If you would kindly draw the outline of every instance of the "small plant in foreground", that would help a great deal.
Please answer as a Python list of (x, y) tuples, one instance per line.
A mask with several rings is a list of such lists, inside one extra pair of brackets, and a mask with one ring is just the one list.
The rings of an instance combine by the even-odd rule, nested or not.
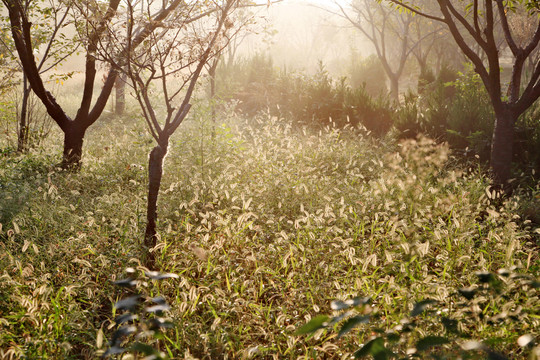
[(161, 317), (162, 314), (170, 309), (170, 307), (162, 296), (152, 297), (139, 289), (147, 286), (146, 278), (153, 280), (161, 280), (169, 278), (178, 278), (178, 275), (170, 273), (161, 273), (153, 271), (147, 271), (142, 279), (134, 279), (135, 269), (131, 268), (127, 268), (128, 278), (113, 282), (119, 286), (134, 289), (134, 295), (128, 297), (120, 300), (114, 306), (116, 312), (120, 312), (115, 319), (116, 331), (114, 332), (110, 341), (109, 347), (102, 357), (107, 358), (127, 352), (131, 352), (135, 355), (141, 353), (146, 355), (145, 359), (167, 359), (166, 354), (143, 342), (143, 339), (148, 339), (153, 338), (157, 340), (161, 339), (161, 330), (167, 328), (173, 327), (173, 323), (165, 318)]
[[(399, 357), (403, 359), (412, 358), (422, 358), (445, 359), (454, 358), (471, 359), (482, 358), (503, 360), (509, 358), (490, 347), (503, 341), (496, 337), (491, 337), (481, 342), (472, 340), (467, 329), (494, 327), (503, 322), (514, 322), (517, 326), (514, 332), (525, 332), (530, 322), (535, 322), (538, 316), (538, 292), (540, 282), (532, 276), (514, 272), (514, 270), (501, 269), (497, 273), (485, 272), (477, 272), (478, 284), (468, 288), (460, 288), (453, 295), (447, 308), (441, 302), (431, 299), (426, 299), (416, 303), (408, 317), (402, 318), (399, 324), (391, 329), (373, 328), (368, 329), (375, 334), (354, 354), (355, 359), (370, 356), (377, 360)], [(340, 338), (362, 324), (367, 324), (372, 320), (380, 320), (383, 316), (375, 310), (369, 297), (359, 297), (345, 301), (336, 300), (331, 303), (331, 307), (335, 312), (334, 316), (320, 315), (315, 317), (296, 331), (296, 335), (313, 334), (318, 330), (340, 326), (337, 337)], [(529, 359), (540, 359), (540, 346), (538, 346), (538, 334), (531, 333), (516, 335), (506, 333), (510, 342), (515, 338), (521, 350), (512, 349), (512, 358), (523, 357), (530, 351)]]

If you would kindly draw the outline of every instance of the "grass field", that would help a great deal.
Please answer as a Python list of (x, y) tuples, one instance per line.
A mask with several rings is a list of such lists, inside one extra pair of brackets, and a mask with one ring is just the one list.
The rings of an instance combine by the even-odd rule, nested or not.
[[(539, 207), (535, 188), (526, 200), (519, 191), (504, 201), (491, 191), (480, 169), (461, 166), (445, 145), (438, 145), (426, 138), (398, 143), (389, 137), (378, 141), (348, 129), (305, 130), (291, 128), (286, 122), (263, 116), (248, 121), (228, 114), (219, 118), (214, 137), (201, 107), (180, 128), (170, 147), (159, 202), (159, 241), (156, 250), (157, 266), (162, 272), (179, 274), (179, 279), (139, 282), (138, 289), (152, 296), (162, 295), (171, 307), (167, 315), (175, 326), (145, 341), (172, 358), (227, 359), (346, 359), (380, 329), (394, 329), (418, 301), (428, 298), (439, 301), (440, 311), (460, 319), (460, 335), (448, 335), (451, 343), (437, 346), (424, 354), (443, 350), (456, 359), (461, 339), (484, 341), (492, 348), (514, 359), (526, 359), (533, 350), (518, 346), (517, 338), (528, 333), (540, 339), (539, 288), (522, 286), (498, 298), (485, 297), (472, 305), (471, 312), (458, 313), (457, 289), (475, 285), (478, 273), (504, 268), (536, 278), (540, 275), (539, 242), (535, 225), (525, 218)], [(104, 352), (115, 329), (113, 303), (133, 292), (114, 285), (113, 281), (125, 277), (124, 269), (131, 266), (142, 275), (143, 237), (145, 222), (147, 155), (153, 144), (141, 121), (128, 117), (117, 119), (109, 117), (90, 129), (85, 144), (84, 165), (80, 173), (63, 172), (54, 167), (61, 153), (61, 137), (53, 135), (43, 147), (24, 155), (5, 154), (0, 159), (0, 359), (94, 359)], [(317, 315), (331, 314), (330, 301), (360, 296), (371, 297), (370, 313), (377, 313), (376, 321), (360, 325), (340, 339), (335, 331), (318, 330), (313, 337), (295, 336), (294, 331)], [(392, 349), (403, 358), (414, 342), (428, 334), (444, 334), (444, 327), (428, 315), (418, 317), (418, 328), (397, 340)], [(472, 352), (470, 358), (485, 358), (484, 352)]]

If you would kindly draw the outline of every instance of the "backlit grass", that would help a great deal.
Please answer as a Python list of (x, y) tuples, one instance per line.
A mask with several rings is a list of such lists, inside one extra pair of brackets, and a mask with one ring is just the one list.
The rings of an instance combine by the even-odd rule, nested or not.
[[(292, 128), (285, 122), (268, 117), (246, 120), (223, 115), (216, 126), (214, 138), (201, 108), (184, 124), (172, 142), (159, 201), (160, 239), (156, 252), (160, 271), (176, 273), (181, 277), (148, 284), (152, 297), (161, 293), (172, 307), (170, 315), (176, 326), (153, 345), (174, 358), (228, 359), (247, 358), (281, 359), (346, 358), (372, 335), (372, 326), (394, 327), (418, 300), (428, 297), (448, 303), (450, 294), (475, 282), (475, 272), (514, 266), (537, 277), (540, 269), (534, 229), (517, 215), (522, 203), (515, 197), (502, 201), (490, 190), (488, 181), (479, 171), (459, 167), (447, 148), (425, 138), (396, 144), (391, 138), (376, 141), (349, 130), (328, 129), (318, 132)], [(114, 330), (113, 303), (127, 293), (112, 284), (127, 266), (137, 267), (145, 249), (141, 247), (145, 223), (146, 168), (151, 139), (136, 119), (111, 120), (91, 129), (85, 144), (84, 167), (78, 175), (57, 170), (54, 165), (60, 151), (59, 145), (46, 144), (47, 153), (38, 149), (26, 156), (0, 156), (1, 239), (0, 246), (0, 358), (95, 359), (108, 345), (97, 338), (100, 331), (108, 338)], [(311, 338), (293, 336), (295, 329), (320, 313), (330, 313), (330, 301), (361, 295), (374, 298), (373, 308), (384, 314), (381, 324), (363, 325), (338, 341), (334, 332), (319, 332)], [(470, 327), (465, 330), (472, 339), (498, 338), (495, 348), (508, 354), (517, 350), (516, 339), (525, 332), (539, 334), (539, 317), (529, 316), (525, 323)], [(513, 358), (526, 356), (517, 351)]]

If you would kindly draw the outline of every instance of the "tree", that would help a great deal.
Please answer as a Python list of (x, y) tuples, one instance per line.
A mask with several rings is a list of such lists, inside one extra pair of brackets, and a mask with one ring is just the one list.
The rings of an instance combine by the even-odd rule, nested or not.
[[(31, 88), (44, 105), (48, 113), (64, 133), (64, 145), (62, 167), (67, 168), (80, 168), (84, 136), (88, 128), (97, 121), (104, 110), (117, 78), (119, 68), (111, 66), (101, 91), (92, 105), (93, 95), (97, 70), (97, 55), (98, 45), (103, 42), (116, 15), (120, 0), (110, 0), (105, 4), (100, 2), (74, 3), (79, 5), (77, 17), (78, 25), (85, 34), (83, 41), (86, 54), (85, 59), (85, 76), (82, 96), (79, 108), (74, 118), (68, 116), (52, 94), (45, 88), (44, 81), (36, 63), (32, 49), (33, 40), (32, 27), (28, 12), (29, 4), (34, 0), (2, 0), (8, 11), (12, 35), (18, 55)], [(134, 38), (129, 41), (130, 50), (126, 44), (116, 56), (120, 59), (125, 58), (128, 51), (136, 48), (155, 30), (161, 26), (163, 21), (184, 1), (172, 0), (171, 2), (163, 1), (162, 6), (150, 18), (142, 19), (133, 33)], [(195, 21), (204, 15), (199, 14), (190, 20)], [(127, 21), (123, 19), (124, 27)]]
[[(404, 2), (400, 0), (386, 0), (408, 11), (445, 24), (459, 47), (471, 62), (479, 75), (489, 95), (495, 114), (495, 123), (492, 140), (491, 155), (491, 166), (495, 183), (506, 187), (511, 177), (511, 170), (515, 125), (520, 115), (526, 111), (540, 96), (540, 61), (536, 60), (532, 73), (526, 83), (523, 82), (523, 72), (527, 59), (531, 58), (540, 45), (540, 4), (534, 0), (474, 0), (468, 3), (449, 0), (437, 0), (441, 14), (424, 12), (412, 2)], [(534, 32), (531, 37), (518, 41), (518, 36), (509, 24), (515, 16), (519, 16), (518, 10), (526, 11), (530, 17), (535, 18)], [(497, 31), (502, 31), (506, 45), (510, 49), (512, 57), (512, 68), (510, 80), (507, 84), (503, 83), (501, 76), (501, 60), (502, 52), (496, 40)]]
[(8, 11), (14, 43), (26, 77), (33, 91), (41, 100), (48, 112), (64, 133), (64, 149), (62, 165), (66, 167), (79, 167), (81, 158), (83, 141), (86, 130), (95, 122), (102, 112), (112, 89), (117, 72), (115, 70), (110, 72), (101, 93), (93, 107), (91, 108), (96, 70), (96, 63), (95, 54), (97, 41), (105, 29), (105, 25), (115, 14), (120, 0), (110, 0), (105, 11), (101, 10), (98, 4), (94, 3), (95, 19), (97, 19), (94, 24), (88, 24), (92, 29), (86, 41), (85, 79), (83, 94), (80, 107), (75, 118), (71, 119), (57, 102), (55, 98), (45, 87), (43, 79), (33, 54), (33, 43), (32, 24), (30, 20), (28, 10), (31, 0), (2, 0)]
[[(63, 29), (70, 24), (69, 15), (73, 9), (71, 4), (61, 4), (52, 0), (38, 0), (25, 3), (25, 11), (32, 20), (32, 34), (33, 40), (31, 44), (32, 52), (38, 56), (37, 72), (42, 76), (60, 64), (67, 58), (76, 52), (80, 44), (76, 38), (70, 38), (63, 33)], [(17, 150), (24, 153), (30, 142), (29, 133), (32, 120), (30, 108), (29, 110), (31, 88), (21, 62), (16, 55), (15, 45), (12, 38), (7, 36), (0, 36), (0, 42), (7, 56), (2, 59), (9, 59), (12, 68), (22, 72), (22, 96), (20, 108), (18, 115), (18, 133)], [(70, 74), (52, 74), (48, 79), (58, 81), (70, 76)]]
[[(341, 12), (339, 15), (345, 18), (367, 38), (373, 44), (377, 56), (381, 63), (390, 82), (390, 92), (393, 99), (398, 100), (399, 96), (399, 81), (403, 74), (404, 69), (408, 59), (411, 54), (419, 45), (427, 35), (423, 35), (419, 32), (415, 37), (413, 26), (417, 21), (411, 13), (404, 12), (400, 13), (394, 11), (387, 4), (370, 0), (354, 0), (351, 5), (355, 17), (349, 14), (340, 4), (336, 2)], [(424, 55), (425, 51), (421, 51), (416, 53)]]
[[(127, 63), (119, 62), (113, 64), (119, 70), (124, 68), (149, 130), (156, 143), (149, 156), (148, 174), (149, 178), (147, 212), (147, 224), (144, 238), (146, 247), (151, 250), (156, 244), (157, 203), (163, 170), (163, 162), (168, 150), (170, 138), (186, 117), (191, 107), (190, 102), (198, 80), (205, 66), (214, 54), (219, 53), (227, 41), (227, 31), (234, 26), (229, 20), (230, 14), (238, 4), (236, 0), (224, 0), (223, 2), (213, 1), (210, 9), (202, 9), (198, 2), (184, 3), (178, 8), (175, 16), (165, 23), (162, 31), (149, 34), (144, 44), (137, 49), (132, 43), (137, 37), (132, 25), (138, 22), (138, 18), (131, 3), (127, 3), (130, 16), (128, 26), (127, 45), (130, 50), (127, 54)], [(201, 12), (207, 15), (195, 24), (193, 19)], [(152, 5), (151, 0), (148, 8), (143, 11), (142, 18), (147, 17)], [(150, 253), (147, 265), (153, 266), (153, 257)], [(160, 109), (164, 109), (164, 114), (160, 116)], [(159, 93), (155, 94), (155, 89), (159, 89)], [(210, 18), (213, 13), (215, 18)]]

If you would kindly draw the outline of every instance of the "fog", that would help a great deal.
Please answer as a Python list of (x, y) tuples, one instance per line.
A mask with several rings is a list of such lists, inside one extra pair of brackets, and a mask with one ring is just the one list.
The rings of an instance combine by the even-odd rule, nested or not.
[(237, 55), (246, 57), (256, 53), (262, 53), (267, 54), (273, 59), (274, 65), (284, 69), (303, 71), (311, 73), (317, 70), (321, 61), (330, 73), (337, 76), (345, 75), (346, 65), (350, 61), (352, 53), (364, 57), (373, 53), (372, 47), (347, 20), (335, 14), (340, 11), (332, 1), (287, 1), (274, 4), (254, 11), (258, 24), (257, 33), (252, 33), (242, 42)]

